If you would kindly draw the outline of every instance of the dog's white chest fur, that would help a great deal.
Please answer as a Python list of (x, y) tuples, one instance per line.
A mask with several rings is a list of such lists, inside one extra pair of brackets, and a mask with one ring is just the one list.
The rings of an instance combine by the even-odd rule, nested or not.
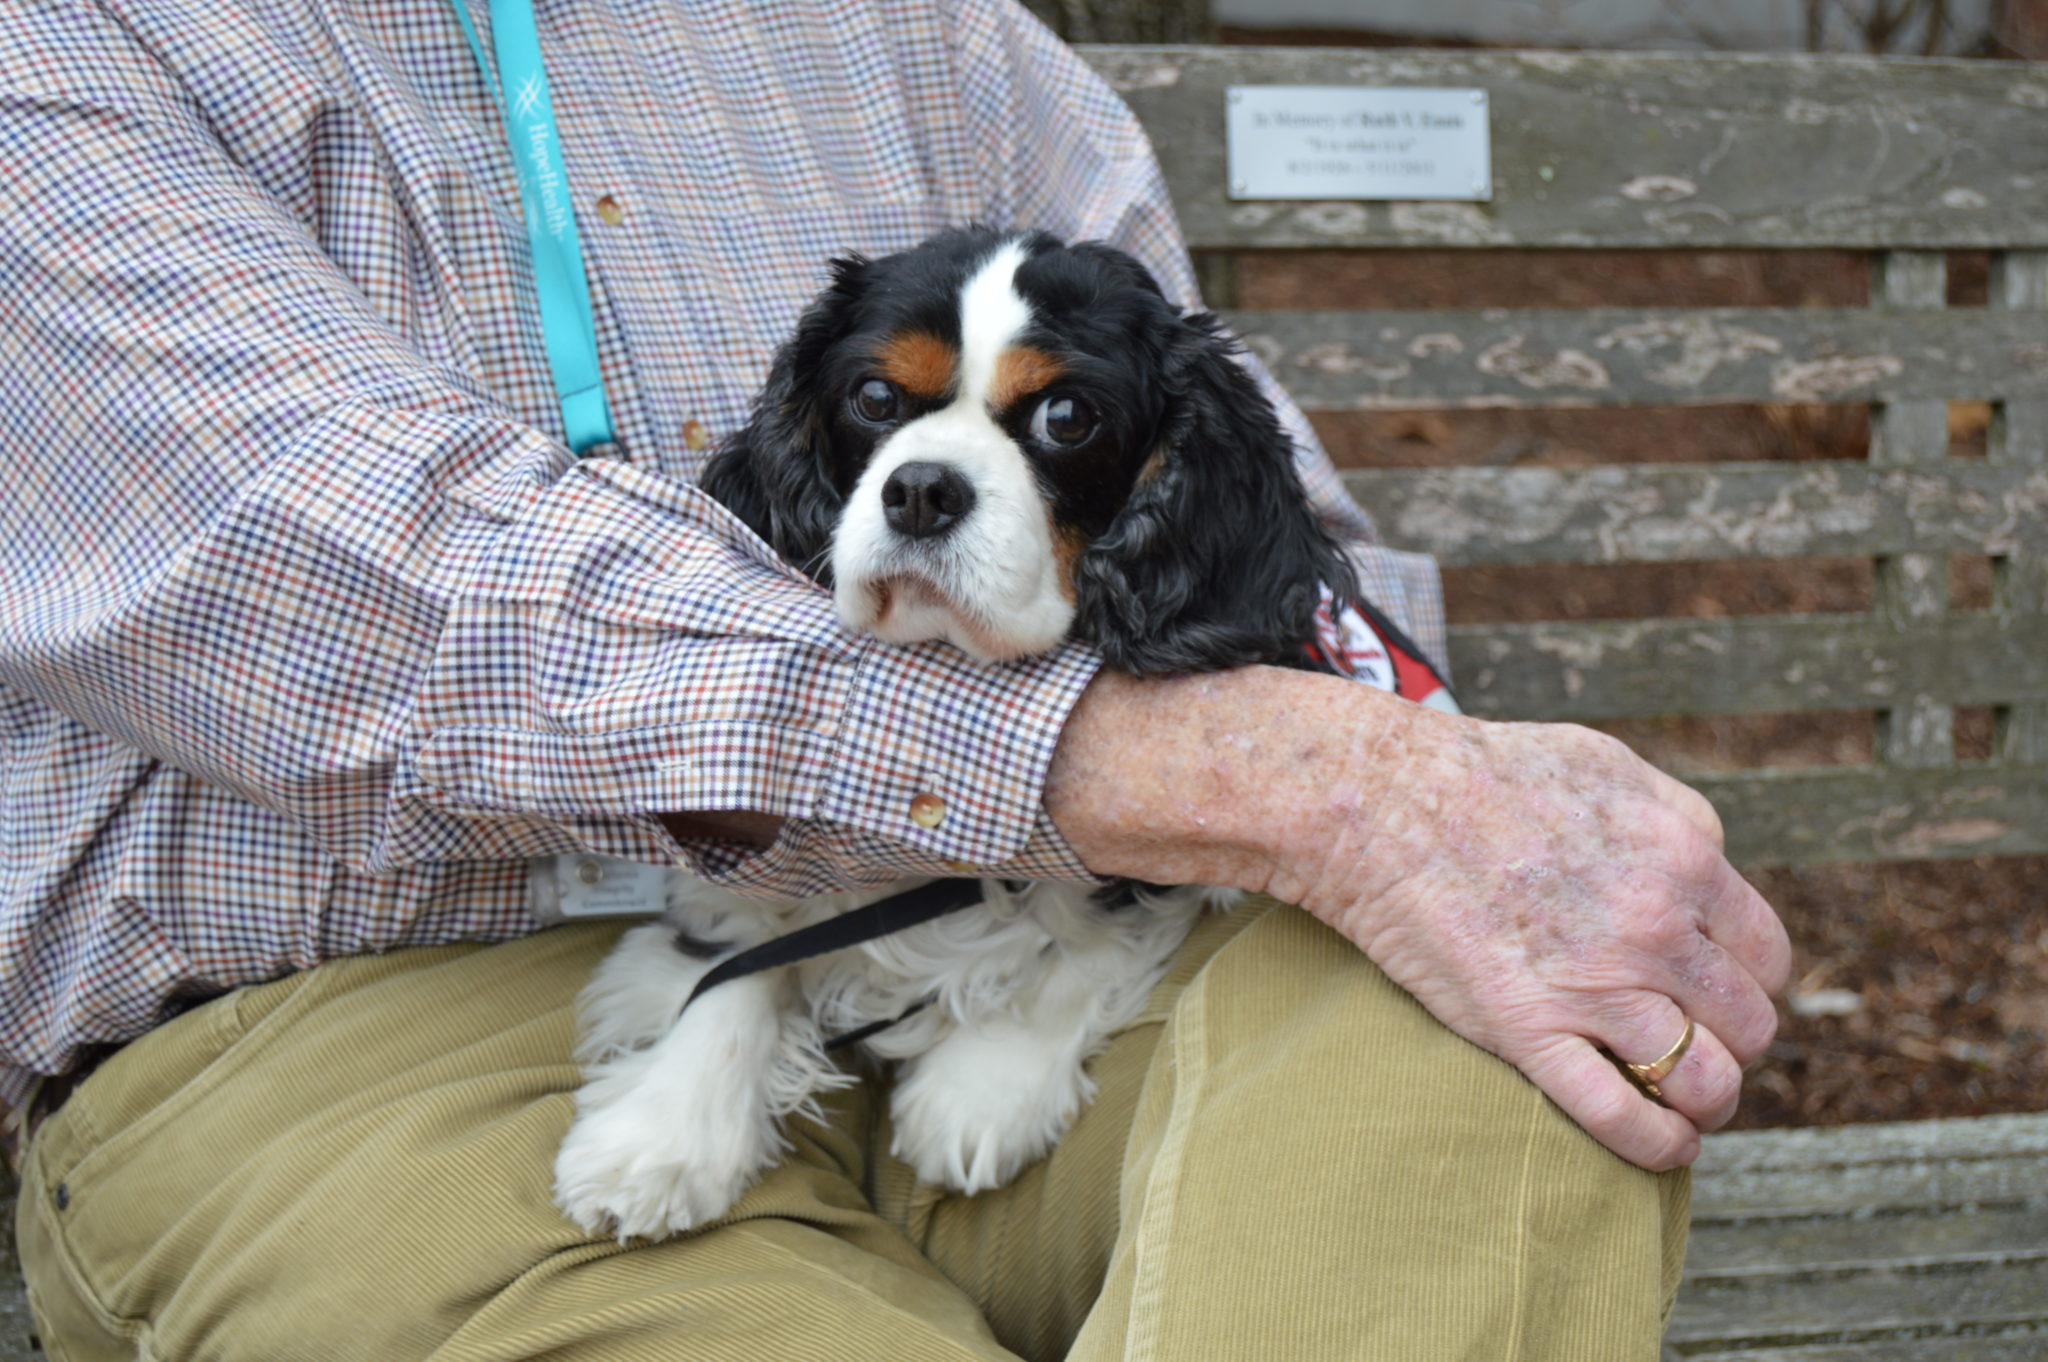
[[(1205, 903), (1236, 898), (1228, 891), (1177, 889), (1105, 910), (1080, 885), (983, 883), (983, 903), (848, 950), (718, 984), (683, 1012), (683, 1000), (720, 958), (896, 890), (765, 905), (692, 882), (676, 890), (664, 920), (628, 931), (582, 994), (579, 1058), (587, 1067), (576, 1119), (556, 1161), (556, 1196), (569, 1217), (590, 1231), (659, 1237), (717, 1219), (784, 1149), (780, 1119), (813, 1108), (816, 1094), (854, 1079), (824, 1051), (825, 1039), (925, 1006), (861, 1043), (874, 1056), (899, 1062), (891, 1103), (897, 1153), (925, 1180), (969, 1194), (1001, 1185), (1050, 1149), (1094, 1093), (1084, 1065), (1138, 1010)], [(718, 947), (706, 955), (678, 949), (678, 938)]]

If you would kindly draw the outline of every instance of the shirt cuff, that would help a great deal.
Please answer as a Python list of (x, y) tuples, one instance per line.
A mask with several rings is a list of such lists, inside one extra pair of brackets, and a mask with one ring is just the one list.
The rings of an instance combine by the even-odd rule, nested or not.
[(1101, 665), (1099, 654), (1074, 644), (1038, 658), (996, 666), (976, 663), (943, 644), (902, 647), (869, 643), (839, 729), (839, 739), (812, 817), (791, 823), (766, 850), (697, 842), (685, 848), (692, 872), (740, 892), (812, 894), (850, 885), (875, 885), (903, 875), (979, 875), (1098, 883), (1044, 811), (1042, 793), (1058, 736), (1080, 695)]

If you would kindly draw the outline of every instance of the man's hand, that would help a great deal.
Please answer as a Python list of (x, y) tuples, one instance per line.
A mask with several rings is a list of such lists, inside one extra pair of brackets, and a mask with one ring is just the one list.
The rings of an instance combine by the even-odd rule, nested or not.
[[(1237, 886), (1295, 902), (1346, 935), (1453, 1030), (1516, 1065), (1606, 1146), (1648, 1169), (1675, 1167), (1697, 1156), (1699, 1132), (1721, 1126), (1734, 1112), (1743, 1066), (1760, 1055), (1776, 1030), (1772, 995), (1789, 977), (1789, 940), (1774, 913), (1722, 857), (1719, 820), (1703, 797), (1645, 764), (1618, 742), (1574, 725), (1500, 724), (1441, 714), (1346, 680), (1265, 668), (1151, 683), (1105, 674), (1092, 685), (1065, 727), (1048, 784), (1047, 810), (1087, 865), (1100, 873)], [(1647, 1064), (1676, 1043), (1689, 1016), (1698, 1028), (1691, 1050), (1660, 1086), (1668, 1109), (1646, 1098), (1599, 1051)]]

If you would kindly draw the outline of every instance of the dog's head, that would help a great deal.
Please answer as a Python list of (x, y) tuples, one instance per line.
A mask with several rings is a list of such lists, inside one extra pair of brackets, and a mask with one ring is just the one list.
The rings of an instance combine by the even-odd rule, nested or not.
[(1097, 645), (1111, 665), (1141, 675), (1302, 660), (1324, 584), (1345, 593), (1352, 575), (1308, 506), (1288, 440), (1211, 316), (1178, 313), (1136, 260), (1101, 244), (1064, 245), (1049, 235), (956, 231), (889, 258), (834, 261), (833, 280), (780, 352), (749, 424), (715, 456), (703, 484), (786, 557), (832, 589), (844, 623), (893, 643), (945, 639), (987, 661), (1043, 652), (1071, 634)]

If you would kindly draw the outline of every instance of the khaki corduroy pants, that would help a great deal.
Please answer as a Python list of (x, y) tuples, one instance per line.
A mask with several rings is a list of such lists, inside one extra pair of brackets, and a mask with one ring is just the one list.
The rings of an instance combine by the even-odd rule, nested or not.
[(421, 949), (340, 962), (205, 1004), (118, 1052), (43, 1126), (28, 1150), (18, 1234), (44, 1347), (60, 1362), (142, 1358), (244, 1362), (544, 1358), (590, 1362), (635, 1359), (1159, 1359), (1644, 1362), (1655, 1357), (1683, 1251), (1686, 1178), (1643, 1174), (1599, 1148), (1513, 1070), (1447, 1033), (1344, 941), (1297, 910), (1260, 903), (1203, 922), (1139, 1019), (1094, 1064), (1102, 1092), (1054, 1154), (1006, 1188), (969, 1199), (918, 1186), (889, 1150), (885, 1095), (872, 1083), (834, 1096), (825, 1123), (798, 1123), (794, 1152), (717, 1225), (661, 1244), (591, 1241), (562, 1219), (548, 1199), (552, 1155), (572, 1113), (572, 1001), (619, 928), (568, 927), (500, 946)]

